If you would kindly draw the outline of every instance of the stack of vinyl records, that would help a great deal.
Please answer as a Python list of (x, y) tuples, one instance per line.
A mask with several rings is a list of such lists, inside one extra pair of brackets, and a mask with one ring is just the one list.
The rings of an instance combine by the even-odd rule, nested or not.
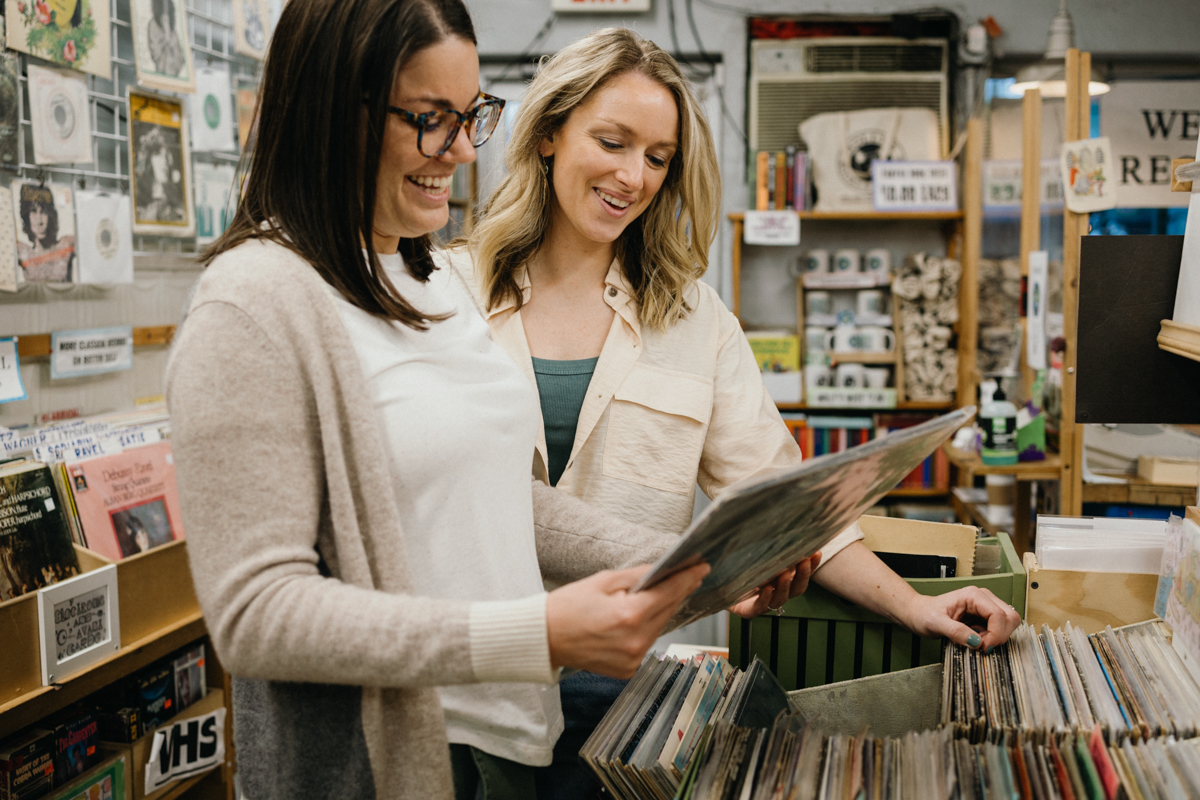
[(787, 695), (766, 666), (757, 658), (745, 672), (735, 668), (723, 657), (706, 655), (680, 660), (649, 655), (579, 754), (613, 795), (624, 800), (647, 798), (666, 800), (675, 796), (688, 765), (710, 727), (721, 724), (747, 729), (767, 729), (780, 714), (788, 711)]
[(1200, 733), (1200, 687), (1169, 642), (1165, 624), (1158, 622), (1116, 630), (1111, 629), (1089, 636), (1071, 623), (1055, 631), (1044, 625), (1040, 634), (1026, 624), (1017, 629), (1008, 642), (987, 655), (954, 644), (947, 647), (945, 655), (941, 722), (972, 742), (997, 741), (1014, 732), (1087, 732), (1098, 726), (1106, 742), (1117, 744), (1128, 738), (1137, 741), (1160, 736), (1193, 737)]

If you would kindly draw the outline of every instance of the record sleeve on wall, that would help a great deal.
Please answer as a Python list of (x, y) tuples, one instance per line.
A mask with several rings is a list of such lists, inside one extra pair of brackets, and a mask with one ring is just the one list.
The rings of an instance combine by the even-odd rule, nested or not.
[(270, 0), (233, 0), (234, 29), (235, 33), (235, 52), (261, 60), (265, 55), (269, 31), (268, 27), (271, 19)]
[(19, 151), (19, 113), (18, 100), (20, 93), (19, 80), (20, 72), (19, 57), (14, 53), (6, 51), (0, 54), (0, 167), (13, 170), (19, 169), (20, 160)]
[(78, 236), (79, 282), (89, 284), (133, 283), (132, 231), (130, 225), (130, 201), (129, 196), (79, 190), (76, 195)]
[(243, 152), (252, 148), (256, 132), (258, 92), (258, 86), (239, 87), (237, 91), (238, 121), (238, 135), (240, 148)]
[(131, 0), (132, 22), (138, 84), (155, 89), (188, 93), (195, 91), (195, 76), (188, 34), (186, 14), (181, 0)]
[(191, 195), (191, 163), (187, 132), (187, 114), (181, 99), (144, 92), (128, 87), (130, 127), (129, 138), (134, 233), (179, 236), (191, 236), (194, 231), (194, 219)]
[(12, 195), (8, 192), (0, 191), (0, 291), (13, 292), (17, 291), (18, 269), (16, 250), (16, 234), (14, 226), (14, 217)]
[(195, 202), (196, 212), (196, 240), (198, 245), (207, 245), (225, 232), (237, 203), (230, 203), (232, 189), (236, 176), (236, 170), (231, 165), (214, 165), (197, 162), (194, 166)]
[(90, 116), (88, 112), (87, 78), (79, 73), (28, 64), (28, 83), (35, 164), (89, 163), (93, 161), (91, 142)]
[(17, 254), (24, 282), (75, 282), (77, 278), (75, 243), (75, 223), (72, 191), (69, 185), (44, 185), (34, 182), (17, 180), (11, 186), (15, 222)]
[(201, 68), (196, 75), (196, 92), (190, 97), (192, 149), (199, 152), (232, 151), (236, 149), (233, 133), (232, 91), (228, 70), (211, 68)]
[(110, 25), (108, 0), (5, 0), (7, 47), (27, 53), (60, 65), (108, 79), (112, 79), (112, 66), (110, 62)]

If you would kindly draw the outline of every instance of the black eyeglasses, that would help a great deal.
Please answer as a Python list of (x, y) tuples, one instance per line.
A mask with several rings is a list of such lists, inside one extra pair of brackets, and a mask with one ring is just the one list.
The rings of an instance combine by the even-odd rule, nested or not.
[(427, 158), (441, 156), (452, 146), (464, 124), (470, 141), (475, 148), (489, 140), (499, 121), (506, 102), (502, 99), (481, 93), (479, 102), (469, 111), (465, 113), (452, 109), (442, 109), (418, 114), (393, 106), (388, 106), (388, 111), (399, 116), (418, 129), (418, 150)]

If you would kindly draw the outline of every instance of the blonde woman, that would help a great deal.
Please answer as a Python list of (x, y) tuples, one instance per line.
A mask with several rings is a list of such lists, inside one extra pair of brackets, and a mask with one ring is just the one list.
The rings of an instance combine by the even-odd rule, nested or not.
[[(515, 118), (506, 157), (509, 174), (493, 194), (468, 246), (452, 252), (455, 268), (470, 270), (494, 335), (539, 390), (543, 421), (534, 466), (535, 476), (608, 512), (663, 531), (680, 534), (692, 518), (695, 486), (711, 497), (738, 479), (800, 462), (801, 453), (764, 388), (756, 362), (736, 319), (700, 278), (707, 268), (722, 193), (711, 132), (677, 63), (657, 46), (628, 30), (612, 28), (595, 32), (549, 59), (534, 78)], [(1004, 641), (1020, 621), (1014, 610), (986, 590), (970, 588), (938, 597), (921, 597), (865, 547), (855, 524), (826, 547), (823, 559), (799, 565), (793, 587), (779, 580), (733, 610), (748, 616), (779, 607), (806, 584), (810, 568), (816, 582), (925, 636), (944, 636), (973, 647), (990, 648)], [(618, 688), (581, 674), (561, 685), (567, 730), (556, 751), (556, 763), (574, 764), (578, 745)], [(540, 785), (555, 796), (576, 797), (587, 792), (558, 774)]]

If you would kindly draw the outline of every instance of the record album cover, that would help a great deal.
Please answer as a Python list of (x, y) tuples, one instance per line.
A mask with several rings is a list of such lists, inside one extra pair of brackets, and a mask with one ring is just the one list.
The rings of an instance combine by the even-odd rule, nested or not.
[(190, 97), (192, 148), (196, 152), (236, 151), (232, 102), (232, 90), (228, 70), (202, 67), (196, 75), (196, 92)]
[(233, 0), (233, 7), (235, 38), (235, 52), (261, 60), (266, 52), (271, 16), (269, 0)]
[(196, 238), (198, 246), (212, 243), (226, 230), (236, 207), (236, 196), (232, 190), (236, 175), (235, 169), (229, 165), (214, 165), (197, 162), (194, 166), (195, 199), (197, 223), (196, 228)]
[(130, 218), (130, 200), (128, 196), (80, 190), (76, 194), (78, 240), (79, 282), (87, 284), (104, 284), (133, 283), (133, 248)]
[(70, 532), (63, 509), (56, 494), (54, 483), (49, 467), (37, 461), (0, 471), (0, 603), (78, 574), (79, 567)]
[(105, 0), (6, 0), (4, 13), (6, 22), (7, 47), (63, 66), (111, 80), (109, 3)]
[(50, 68), (29, 64), (28, 69), (28, 83), (35, 164), (89, 163), (93, 161), (86, 77), (76, 72)]
[(149, 88), (186, 93), (195, 92), (195, 77), (184, 3), (180, 0), (131, 0), (132, 24), (138, 84)]
[(17, 255), (24, 282), (51, 282), (68, 283), (77, 281), (77, 265), (75, 249), (75, 222), (72, 190), (69, 186), (37, 183), (17, 180), (11, 186), (16, 236)]
[(20, 72), (19, 57), (14, 53), (6, 51), (0, 54), (0, 167), (12, 170), (19, 169), (20, 160), (19, 149), (19, 115), (18, 98), (20, 94), (19, 80)]
[(187, 113), (181, 99), (139, 91), (129, 87), (128, 92), (130, 123), (129, 145), (132, 180), (133, 232), (159, 235), (190, 236), (194, 231), (194, 219), (191, 195), (191, 162), (187, 131)]
[(256, 132), (258, 92), (258, 86), (238, 87), (237, 94), (238, 130), (239, 145), (242, 151), (252, 149)]
[(0, 191), (0, 291), (16, 292), (18, 287), (18, 275), (19, 269), (17, 261), (16, 240), (16, 230), (14, 226), (14, 216), (12, 195), (8, 192)]

